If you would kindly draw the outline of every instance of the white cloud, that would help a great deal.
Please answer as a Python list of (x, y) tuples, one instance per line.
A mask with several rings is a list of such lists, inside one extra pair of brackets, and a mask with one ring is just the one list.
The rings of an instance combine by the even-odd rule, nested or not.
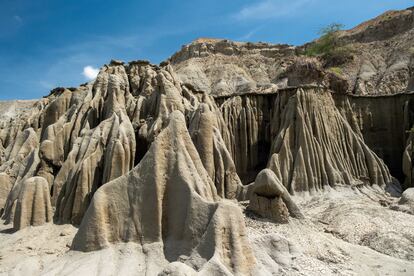
[(282, 0), (263, 0), (253, 4), (245, 7), (238, 11), (234, 16), (235, 19), (240, 20), (251, 20), (266, 19), (275, 18), (288, 15), (301, 9), (302, 7), (313, 0), (294, 0), (290, 1)]
[(99, 72), (99, 69), (93, 67), (89, 65), (83, 68), (83, 74), (86, 79), (91, 80), (95, 79), (97, 76)]

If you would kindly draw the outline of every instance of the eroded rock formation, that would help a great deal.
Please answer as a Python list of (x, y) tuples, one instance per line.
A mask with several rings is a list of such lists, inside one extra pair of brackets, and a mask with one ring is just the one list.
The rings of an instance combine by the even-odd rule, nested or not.
[(73, 249), (88, 251), (107, 247), (112, 243), (133, 241), (142, 244), (163, 243), (164, 257), (170, 261), (176, 261), (182, 255), (189, 256), (185, 263), (202, 271), (214, 263), (222, 268), (222, 273), (247, 274), (253, 269), (255, 261), (247, 241), (242, 214), (236, 206), (224, 200), (219, 200), (214, 184), (206, 171), (192, 142), (182, 113), (175, 111), (170, 115), (168, 125), (157, 137), (140, 164), (129, 173), (105, 185), (96, 192), (73, 243)]
[(238, 197), (242, 190), (242, 184), (237, 172), (232, 158), (221, 135), (218, 116), (212, 111), (208, 105), (203, 103), (199, 106), (190, 122), (189, 130), (202, 162), (210, 177), (215, 182), (218, 194), (223, 198), (233, 199)]
[(14, 229), (19, 230), (28, 226), (38, 226), (52, 221), (52, 208), (50, 198), (49, 186), (46, 180), (41, 177), (33, 177), (24, 181), (17, 200), (13, 226)]
[(256, 179), (250, 196), (249, 207), (250, 210), (261, 216), (275, 221), (281, 223), (287, 223), (290, 216), (300, 219), (304, 217), (295, 203), (290, 196), (289, 193), (274, 173), (274, 172), (268, 169), (265, 169), (259, 173)]
[[(341, 41), (354, 49), (351, 59), (335, 68), (320, 59), (301, 56), (302, 48), (285, 45), (233, 42), (225, 40), (200, 39), (188, 45), (158, 66), (145, 61), (124, 62), (113, 60), (101, 69), (95, 81), (76, 88), (56, 88), (43, 100), (0, 105), (0, 202), (5, 223), (13, 222), (16, 230), (49, 222), (54, 218), (55, 223), (81, 225), (71, 246), (73, 250), (94, 251), (132, 241), (149, 261), (139, 261), (143, 271), (155, 271), (161, 275), (188, 274), (255, 274), (259, 269), (255, 256), (266, 256), (266, 266), (270, 264), (272, 252), (254, 253), (248, 240), (240, 201), (249, 201), (248, 208), (257, 214), (277, 222), (287, 223), (305, 218), (292, 196), (315, 196), (339, 187), (362, 193), (368, 191), (383, 195), (386, 190), (399, 197), (402, 191), (413, 186), (412, 135), (409, 131), (414, 124), (414, 96), (410, 92), (413, 76), (413, 57), (408, 48), (412, 40), (412, 28), (403, 28), (400, 22), (412, 22), (412, 9), (390, 15), (395, 34), (379, 32), (389, 23), (380, 18), (373, 21), (374, 29), (361, 26), (341, 34)], [(412, 193), (409, 188), (397, 205), (384, 201), (396, 210), (411, 213)], [(278, 238), (272, 236), (256, 241), (256, 246)], [(371, 37), (380, 33), (381, 39), (372, 41)], [(394, 177), (403, 183), (402, 188)]]
[(404, 176), (401, 163), (409, 136), (409, 132), (414, 122), (414, 112), (413, 97), (411, 93), (403, 93), (391, 96), (384, 95), (380, 96), (354, 96), (348, 95), (332, 94), (338, 109), (345, 118), (356, 133), (363, 137), (365, 142), (380, 158), (384, 160), (393, 176), (399, 179), (402, 184), (404, 181)]
[(221, 112), (231, 137), (229, 148), (230, 150), (238, 172), (244, 184), (248, 184), (254, 180), (258, 172), (265, 167), (268, 160), (270, 145), (270, 130), (269, 126), (272, 101), (272, 97), (268, 98), (262, 96), (251, 95), (247, 96), (237, 96), (224, 99), (219, 98), (217, 101), (220, 106)]
[(291, 193), (298, 192), (313, 192), (323, 189), (327, 186), (346, 185), (354, 186), (363, 185), (376, 185), (384, 187), (393, 181), (389, 172), (383, 161), (365, 144), (363, 140), (350, 126), (337, 109), (330, 93), (317, 89), (299, 89), (293, 92), (287, 91), (279, 94), (275, 102), (274, 112), (272, 122), (272, 131), (274, 139), (271, 150), (272, 154), (268, 165)]

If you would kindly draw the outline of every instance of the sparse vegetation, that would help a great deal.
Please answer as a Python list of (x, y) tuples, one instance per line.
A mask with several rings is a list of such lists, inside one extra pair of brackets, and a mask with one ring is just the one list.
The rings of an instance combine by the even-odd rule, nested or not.
[(410, 128), (412, 129), (406, 130), (407, 135), (408, 134), (414, 133), (414, 127)]
[(331, 67), (327, 70), (339, 76), (342, 75), (343, 72), (341, 68), (339, 67)]
[(343, 25), (335, 23), (333, 23), (326, 27), (322, 28), (319, 32), (321, 36), (316, 42), (312, 44), (305, 50), (304, 54), (308, 56), (317, 56), (324, 55), (332, 51), (339, 46), (338, 39), (338, 31), (340, 31), (343, 27)]
[(304, 55), (308, 56), (319, 57), (323, 59), (326, 66), (331, 66), (340, 65), (352, 59), (352, 49), (348, 46), (342, 45), (339, 36), (339, 31), (343, 28), (343, 24), (334, 23), (325, 27), (320, 30), (321, 37), (316, 41), (308, 46), (304, 51)]

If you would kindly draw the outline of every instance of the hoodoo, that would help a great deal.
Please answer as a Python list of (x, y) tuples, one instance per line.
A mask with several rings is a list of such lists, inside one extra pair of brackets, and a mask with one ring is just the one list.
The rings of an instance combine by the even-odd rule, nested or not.
[(274, 220), (281, 223), (287, 223), (289, 216), (301, 219), (304, 218), (298, 207), (290, 196), (288, 191), (281, 183), (273, 172), (273, 171), (266, 169), (259, 173), (255, 181), (251, 194), (249, 204), (249, 209), (261, 216)]
[(13, 226), (15, 230), (19, 230), (26, 227), (31, 225), (36, 226), (44, 224), (52, 221), (52, 212), (49, 189), (49, 185), (45, 179), (41, 177), (34, 177), (30, 178), (23, 182), (22, 187), (17, 200)]
[(138, 166), (126, 175), (106, 184), (96, 192), (72, 245), (72, 249), (88, 251), (104, 248), (113, 243), (133, 241), (143, 245), (158, 243), (160, 257), (170, 261), (177, 261), (185, 256), (185, 263), (197, 268), (205, 275), (212, 273), (211, 266), (217, 266), (214, 273), (219, 273), (216, 269), (220, 267), (220, 273), (248, 274), (253, 272), (255, 261), (247, 240), (243, 217), (237, 206), (218, 197), (216, 188), (202, 162), (188, 132), (183, 114), (179, 111), (174, 111), (170, 116), (166, 128), (161, 131)]

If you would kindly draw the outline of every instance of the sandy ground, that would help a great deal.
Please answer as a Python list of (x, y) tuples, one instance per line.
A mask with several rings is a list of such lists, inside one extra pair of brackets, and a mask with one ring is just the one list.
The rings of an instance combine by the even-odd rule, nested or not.
[[(388, 206), (395, 200), (370, 189), (356, 190), (344, 189), (340, 191), (333, 191), (311, 198), (296, 198), (307, 219), (303, 220), (291, 219), (290, 224), (276, 224), (265, 219), (259, 218), (245, 210), (247, 231), (262, 274), (269, 275), (414, 275), (414, 215), (391, 210)], [(43, 226), (27, 228), (17, 232), (13, 232), (10, 225), (0, 225), (0, 275), (157, 275), (150, 271), (158, 271), (167, 264), (158, 256), (162, 249), (156, 243), (143, 248), (133, 243), (117, 245), (111, 248), (95, 252), (86, 253), (69, 251), (69, 247), (77, 229), (70, 225), (58, 225), (48, 224)], [(245, 209), (247, 202), (239, 204)]]
[[(276, 224), (257, 217), (246, 211), (246, 223), (250, 240), (255, 244), (266, 235), (276, 235), (282, 240), (291, 242), (290, 251), (285, 253), (285, 256), (290, 255), (290, 260), (279, 266), (278, 274), (287, 275), (414, 275), (414, 217), (408, 214), (391, 210), (387, 205), (396, 200), (366, 188), (362, 190), (354, 190), (344, 189), (340, 191), (332, 191), (323, 195), (306, 200), (302, 200), (299, 204), (307, 219), (301, 221), (293, 219), (289, 224)], [(261, 251), (260, 246), (256, 251), (256, 255)]]

